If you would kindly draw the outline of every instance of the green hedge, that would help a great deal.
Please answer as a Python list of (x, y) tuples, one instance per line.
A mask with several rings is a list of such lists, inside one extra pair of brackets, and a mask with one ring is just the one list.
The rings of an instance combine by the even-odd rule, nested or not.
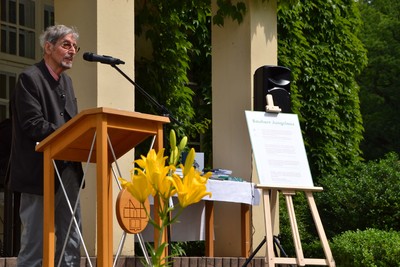
[(384, 231), (376, 229), (368, 229), (363, 231), (358, 230), (356, 231), (348, 231), (333, 238), (333, 241), (331, 247), (332, 251), (337, 267), (391, 267), (400, 266), (400, 232), (392, 231)]
[[(342, 169), (336, 173), (322, 177), (319, 184), (325, 190), (314, 194), (316, 202), (326, 234), (329, 240), (348, 231), (366, 230), (371, 228), (386, 231), (400, 231), (400, 166), (399, 155), (391, 153), (384, 158), (377, 161), (359, 162)], [(298, 193), (294, 198), (295, 211), (305, 256), (310, 257), (319, 257), (323, 256), (318, 236), (315, 230), (315, 225), (312, 219), (308, 205), (303, 193)], [(281, 204), (280, 231), (285, 250), (291, 256), (295, 255), (293, 245), (290, 226), (287, 214), (285, 202), (282, 198)]]
[(326, 232), (329, 238), (350, 230), (354, 231), (358, 229), (363, 230), (370, 228), (379, 229), (388, 231), (392, 229), (400, 232), (400, 163), (398, 155), (394, 153), (390, 153), (378, 161), (361, 162), (342, 169), (336, 174), (323, 177), (320, 182), (325, 191), (315, 194), (316, 200)]

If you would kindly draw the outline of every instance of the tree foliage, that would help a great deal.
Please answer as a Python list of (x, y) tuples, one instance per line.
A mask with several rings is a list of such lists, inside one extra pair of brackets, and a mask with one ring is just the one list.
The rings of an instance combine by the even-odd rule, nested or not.
[(219, 8), (213, 18), (213, 23), (217, 25), (222, 26), (224, 25), (224, 21), (226, 18), (230, 18), (234, 21), (236, 21), (240, 24), (243, 20), (243, 17), (247, 9), (245, 3), (241, 1), (238, 1), (238, 2), (234, 4), (230, 1), (222, 0), (217, 0), (217, 3)]
[(359, 146), (362, 136), (363, 129), (358, 96), (359, 89), (354, 78), (366, 64), (366, 52), (356, 35), (359, 30), (361, 22), (356, 2), (352, 0), (316, 0), (314, 1), (300, 1), (294, 5), (279, 5), (278, 12), (278, 55), (279, 65), (289, 67), (292, 71), (293, 81), (291, 85), (291, 91), (293, 110), (299, 115), (301, 123), (311, 169), (314, 177), (337, 171), (342, 166), (360, 159), (361, 152)]
[[(194, 136), (199, 133), (205, 132), (210, 124), (210, 115), (204, 116), (204, 106), (210, 106), (209, 96), (211, 95), (210, 86), (210, 76), (204, 80), (204, 71), (211, 69), (209, 28), (210, 22), (210, 1), (179, 1), (175, 0), (169, 1), (148, 0), (135, 2), (135, 32), (138, 38), (143, 36), (148, 43), (147, 50), (151, 51), (151, 56), (145, 57), (146, 52), (138, 49), (135, 63), (137, 82), (155, 99), (169, 111), (168, 115), (172, 115), (178, 122), (171, 125), (181, 135)], [(136, 94), (136, 110), (164, 116), (165, 110), (158, 110), (145, 98), (141, 94)], [(203, 67), (197, 75), (190, 75), (202, 65)]]
[[(279, 61), (280, 65), (288, 67), (292, 70), (293, 80), (291, 87), (294, 112), (299, 115), (304, 133), (304, 139), (309, 155), (310, 166), (315, 177), (337, 170), (341, 165), (360, 159), (359, 144), (362, 138), (362, 122), (359, 109), (358, 88), (354, 78), (366, 63), (366, 53), (356, 36), (361, 22), (354, 0), (310, 1), (280, 0), (278, 13)], [(211, 20), (210, 1), (177, 1), (141, 0), (136, 5), (136, 34), (146, 37), (152, 47), (151, 58), (136, 57), (136, 80), (157, 99), (161, 101), (182, 124), (178, 133), (184, 131), (186, 135), (191, 136), (206, 132), (210, 135), (209, 127), (211, 119), (211, 97), (210, 30)], [(223, 27), (223, 20), (228, 17), (240, 23), (247, 9), (243, 1), (232, 2), (228, 0), (217, 0), (219, 8), (212, 22)], [(144, 98), (136, 97), (137, 110), (147, 112), (152, 109)]]
[(400, 109), (398, 108), (400, 96), (400, 81), (398, 78), (400, 71), (400, 2), (397, 0), (364, 0), (360, 2), (360, 8), (364, 25), (359, 35), (365, 46), (368, 51), (368, 65), (364, 70), (357, 78), (361, 88), (360, 94), (361, 106), (361, 111), (363, 118), (365, 131), (364, 140), (360, 145), (366, 159), (376, 159), (381, 157), (388, 152), (393, 151), (400, 153)]

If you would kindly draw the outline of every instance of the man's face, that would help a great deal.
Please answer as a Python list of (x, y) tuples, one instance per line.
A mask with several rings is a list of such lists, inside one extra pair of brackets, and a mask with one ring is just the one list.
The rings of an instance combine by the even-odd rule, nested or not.
[(59, 39), (55, 44), (48, 44), (46, 51), (47, 58), (49, 62), (47, 63), (54, 67), (54, 70), (58, 70), (63, 71), (72, 68), (73, 59), (76, 54), (80, 50), (77, 46), (76, 40), (73, 38), (73, 34), (69, 34)]

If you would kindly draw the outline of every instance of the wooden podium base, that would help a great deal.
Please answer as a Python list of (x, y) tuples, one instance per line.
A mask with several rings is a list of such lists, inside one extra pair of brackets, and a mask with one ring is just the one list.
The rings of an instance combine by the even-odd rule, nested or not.
[[(61, 160), (96, 163), (96, 176), (97, 246), (97, 267), (111, 267), (113, 263), (113, 206), (111, 172), (111, 165), (114, 161), (127, 153), (149, 137), (156, 136), (154, 147), (157, 151), (163, 147), (163, 125), (169, 122), (169, 118), (135, 112), (100, 107), (83, 111), (69, 121), (37, 145), (36, 150), (43, 153), (44, 159), (44, 213), (43, 246), (43, 267), (54, 267), (55, 240), (54, 227), (54, 168), (51, 160)], [(93, 138), (95, 138), (95, 146), (91, 146)], [(113, 147), (113, 154), (109, 146), (109, 141)]]

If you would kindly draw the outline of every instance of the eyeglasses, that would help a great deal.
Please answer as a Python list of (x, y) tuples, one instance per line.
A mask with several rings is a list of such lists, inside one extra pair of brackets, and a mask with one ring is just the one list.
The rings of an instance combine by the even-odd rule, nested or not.
[(73, 44), (67, 41), (63, 41), (65, 42), (62, 42), (60, 46), (64, 49), (69, 51), (70, 50), (72, 49), (70, 48), (74, 48), (75, 52), (78, 53), (80, 49), (80, 47), (79, 47), (75, 44)]

